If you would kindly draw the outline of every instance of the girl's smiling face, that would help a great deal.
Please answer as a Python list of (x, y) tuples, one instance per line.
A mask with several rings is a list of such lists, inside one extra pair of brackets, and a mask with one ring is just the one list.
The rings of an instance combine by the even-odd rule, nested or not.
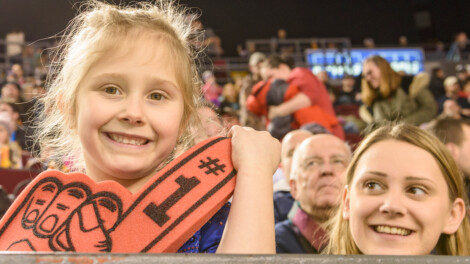
[(421, 148), (405, 142), (391, 139), (376, 143), (366, 150), (358, 162), (350, 185), (343, 195), (343, 218), (349, 221), (349, 225), (353, 239), (362, 253), (367, 254), (396, 255), (394, 254), (406, 255), (410, 254), (417, 255), (429, 254), (436, 245), (441, 234), (453, 234), (459, 226), (462, 219), (460, 215), (464, 207), (463, 199), (459, 198), (450, 202), (447, 183), (437, 163), (431, 154)]
[(82, 146), (86, 166), (87, 174), (96, 181), (109, 180), (114, 180), (122, 184), (132, 192), (136, 191), (154, 174), (161, 163), (165, 161), (175, 147), (180, 131), (180, 127), (183, 117), (184, 105), (182, 91), (178, 84), (177, 74), (169, 45), (157, 35), (141, 35), (133, 42), (126, 40), (103, 53), (96, 63), (92, 65), (80, 84), (78, 93), (77, 108), (77, 128)]

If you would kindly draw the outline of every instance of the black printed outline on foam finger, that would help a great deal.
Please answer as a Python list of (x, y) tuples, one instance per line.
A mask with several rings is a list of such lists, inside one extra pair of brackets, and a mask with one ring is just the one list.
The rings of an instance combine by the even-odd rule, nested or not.
[[(47, 209), (57, 196), (62, 186), (62, 183), (56, 179), (58, 181), (52, 182), (54, 181), (46, 181), (40, 184), (36, 184), (33, 188), (29, 193), (32, 197), (25, 199), (28, 200), (29, 198), (29, 202), (27, 205), (21, 220), (21, 224), (24, 230), (30, 229), (34, 229), (37, 222), (41, 217), (43, 212), (47, 210)], [(46, 190), (52, 193), (56, 193), (48, 200), (48, 204), (43, 208), (41, 212), (37, 209), (30, 210), (33, 201), (36, 205), (40, 199), (35, 199), (34, 195), (39, 187), (43, 192), (46, 188), (48, 189), (53, 188), (56, 190)], [(36, 212), (36, 216), (33, 222), (28, 220), (30, 214)]]
[[(92, 193), (90, 187), (87, 185), (81, 182), (73, 182), (63, 186), (62, 187), (56, 195), (54, 199), (50, 202), (49, 206), (45, 209), (41, 216), (36, 223), (35, 228), (33, 228), (33, 232), (36, 237), (43, 238), (49, 238), (53, 236), (71, 217), (71, 216), (76, 209), (76, 208), (80, 207), (81, 204), (85, 203)], [(67, 217), (60, 223), (54, 227), (55, 230), (46, 235), (44, 235), (40, 233), (38, 233), (37, 228), (41, 229), (41, 226), (37, 227), (38, 223), (40, 225), (44, 222), (40, 220), (42, 220), (45, 213), (49, 210), (50, 206), (54, 203), (58, 196), (62, 194), (64, 192), (71, 188), (78, 188), (84, 191), (84, 195), (85, 199), (79, 204), (77, 206), (75, 209), (71, 209)], [(44, 232), (46, 230), (40, 230)], [(49, 217), (48, 215), (46, 218)]]
[[(81, 216), (81, 209), (85, 206), (90, 204), (94, 204), (95, 216), (100, 216), (97, 206), (98, 199), (103, 197), (111, 199), (115, 202), (117, 211), (117, 216), (116, 221), (122, 215), (123, 209), (122, 201), (119, 196), (113, 193), (107, 191), (103, 191), (92, 195), (72, 212), (67, 220), (58, 232), (54, 236), (49, 239), (49, 245), (52, 250), (57, 251), (70, 251), (75, 252), (76, 250), (70, 235), (70, 223), (74, 215), (78, 214), (79, 219)], [(101, 230), (106, 238), (104, 246), (104, 250), (99, 251), (106, 252), (110, 252), (112, 248), (112, 240), (110, 236), (110, 232), (115, 228), (117, 221), (115, 222), (113, 226), (106, 230), (102, 222), (102, 219), (97, 219)], [(61, 234), (65, 232), (68, 246), (61, 243), (59, 239)], [(79, 228), (82, 230), (84, 229), (81, 225)]]
[[(59, 186), (63, 185), (62, 184), (58, 179), (50, 176), (47, 177), (41, 180), (32, 187), (30, 191), (26, 196), (21, 203), (12, 214), (8, 219), (4, 225), (0, 229), (0, 239), (3, 234), (7, 228), (16, 217), (27, 204), (30, 201), (31, 197), (37, 188), (46, 182), (51, 182), (55, 183)], [(27, 227), (27, 228), (23, 227), (22, 223), (22, 228), (27, 229), (33, 228), (31, 227)], [(23, 219), (20, 221), (23, 222)]]

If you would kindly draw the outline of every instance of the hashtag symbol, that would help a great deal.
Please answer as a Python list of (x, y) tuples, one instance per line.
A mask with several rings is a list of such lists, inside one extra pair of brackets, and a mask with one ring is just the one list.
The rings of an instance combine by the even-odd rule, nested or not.
[(212, 159), (209, 157), (207, 157), (207, 162), (205, 162), (202, 160), (200, 160), (201, 164), (201, 165), (197, 166), (202, 169), (203, 168), (207, 168), (207, 171), (205, 171), (206, 174), (210, 174), (211, 173), (216, 175), (216, 176), (220, 175), (216, 172), (219, 171), (225, 172), (224, 168), (226, 167), (224, 164), (220, 165), (218, 163), (220, 160), (218, 158), (214, 159)]

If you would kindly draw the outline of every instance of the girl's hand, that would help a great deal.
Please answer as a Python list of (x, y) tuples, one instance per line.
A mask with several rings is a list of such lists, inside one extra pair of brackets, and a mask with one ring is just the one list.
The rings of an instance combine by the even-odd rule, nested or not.
[(224, 234), (218, 248), (217, 252), (229, 254), (237, 253), (254, 254), (275, 254), (274, 218), (273, 203), (273, 189), (272, 176), (278, 166), (280, 159), (280, 145), (279, 141), (275, 139), (266, 131), (256, 131), (250, 128), (235, 126), (229, 131), (228, 136), (232, 138), (232, 160), (234, 167), (238, 171), (237, 176), (236, 185), (233, 197), (231, 209), (225, 228)]
[(281, 146), (279, 141), (271, 136), (268, 131), (256, 131), (252, 128), (236, 126), (233, 126), (227, 136), (232, 138), (232, 160), (234, 167), (238, 171), (246, 171), (252, 174), (253, 172), (262, 170), (264, 173), (272, 175), (276, 170), (280, 161)]

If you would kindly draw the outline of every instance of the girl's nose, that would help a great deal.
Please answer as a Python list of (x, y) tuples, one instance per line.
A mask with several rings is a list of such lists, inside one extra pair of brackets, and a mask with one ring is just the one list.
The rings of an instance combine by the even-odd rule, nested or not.
[(137, 125), (135, 126), (143, 125), (144, 123), (143, 102), (135, 98), (129, 97), (124, 103), (123, 110), (119, 113), (118, 117), (120, 121), (128, 123), (132, 125)]

